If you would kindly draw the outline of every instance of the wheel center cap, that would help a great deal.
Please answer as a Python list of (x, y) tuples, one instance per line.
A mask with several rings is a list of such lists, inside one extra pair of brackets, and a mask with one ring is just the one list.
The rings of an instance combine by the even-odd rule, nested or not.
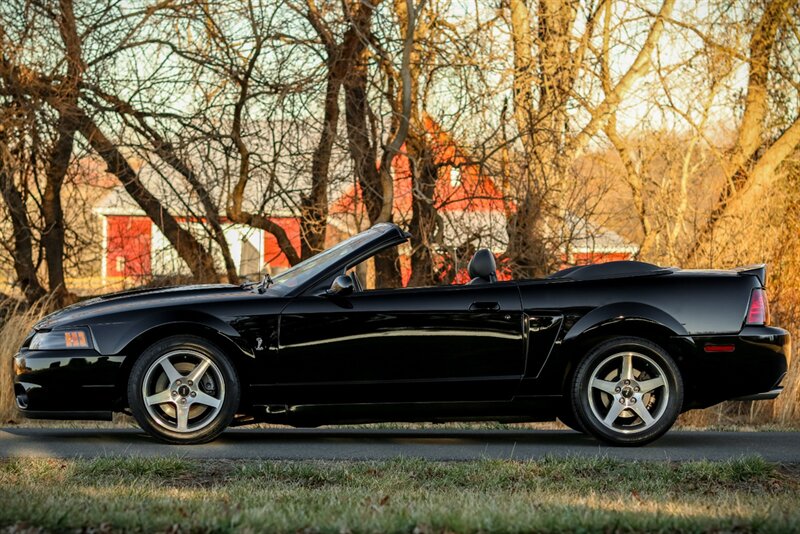
[(633, 390), (630, 386), (626, 386), (622, 388), (621, 393), (624, 398), (629, 398), (633, 396)]
[(180, 396), (185, 397), (189, 395), (190, 393), (190, 388), (186, 385), (181, 385), (178, 389), (178, 394), (179, 392)]

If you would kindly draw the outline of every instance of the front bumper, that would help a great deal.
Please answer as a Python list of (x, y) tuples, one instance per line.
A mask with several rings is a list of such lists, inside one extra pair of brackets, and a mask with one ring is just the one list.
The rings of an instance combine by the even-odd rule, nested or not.
[[(683, 361), (686, 372), (687, 400), (685, 408), (698, 408), (712, 405), (725, 400), (767, 400), (776, 398), (782, 390), (781, 383), (787, 372), (791, 359), (791, 338), (788, 332), (779, 328), (767, 326), (747, 326), (737, 334), (727, 335), (685, 336), (680, 338), (684, 344)], [(722, 347), (726, 350), (722, 352), (713, 351)]]
[(65, 419), (110, 419), (111, 412), (118, 404), (124, 391), (119, 378), (125, 356), (104, 356), (93, 350), (34, 351), (22, 348), (14, 358), (14, 389), (17, 407), (20, 414), (30, 418)]

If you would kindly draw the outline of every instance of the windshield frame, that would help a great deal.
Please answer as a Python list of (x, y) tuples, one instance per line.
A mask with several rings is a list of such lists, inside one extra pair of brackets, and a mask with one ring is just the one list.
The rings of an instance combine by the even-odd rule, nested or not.
[[(273, 282), (266, 291), (279, 296), (294, 296), (302, 293), (309, 288), (314, 288), (320, 281), (341, 270), (356, 257), (367, 257), (393, 244), (398, 244), (408, 240), (410, 235), (402, 230), (393, 223), (379, 224), (348, 238), (272, 277)], [(286, 283), (306, 274), (300, 281), (291, 285)]]

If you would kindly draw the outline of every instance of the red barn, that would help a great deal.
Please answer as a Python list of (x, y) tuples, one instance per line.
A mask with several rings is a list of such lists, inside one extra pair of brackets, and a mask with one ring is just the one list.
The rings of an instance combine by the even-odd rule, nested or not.
[[(109, 282), (146, 280), (154, 277), (181, 274), (188, 274), (188, 270), (166, 238), (121, 187), (113, 188), (93, 209), (101, 218), (103, 236), (102, 267), (102, 276), (104, 283)], [(240, 275), (255, 275), (265, 269), (273, 273), (288, 268), (290, 264), (271, 233), (245, 226), (231, 223), (222, 217), (221, 223), (234, 261)], [(176, 220), (212, 249), (220, 273), (225, 270), (221, 254), (203, 227), (204, 219), (192, 216), (178, 215)], [(299, 219), (291, 214), (275, 213), (271, 220), (283, 227), (293, 246), (300, 250)]]

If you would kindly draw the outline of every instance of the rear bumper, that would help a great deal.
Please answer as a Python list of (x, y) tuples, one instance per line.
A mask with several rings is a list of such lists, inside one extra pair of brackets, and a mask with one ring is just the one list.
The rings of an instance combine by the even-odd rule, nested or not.
[(712, 405), (725, 400), (767, 400), (776, 398), (782, 390), (780, 384), (787, 372), (791, 357), (791, 338), (788, 332), (780, 328), (765, 326), (747, 326), (737, 334), (726, 335), (683, 336), (679, 338), (683, 344), (682, 359), (686, 385), (686, 408), (698, 408)]
[(739, 397), (732, 400), (743, 401), (766, 400), (772, 400), (778, 397), (778, 396), (783, 390), (782, 386), (769, 391), (756, 394), (748, 395)]

